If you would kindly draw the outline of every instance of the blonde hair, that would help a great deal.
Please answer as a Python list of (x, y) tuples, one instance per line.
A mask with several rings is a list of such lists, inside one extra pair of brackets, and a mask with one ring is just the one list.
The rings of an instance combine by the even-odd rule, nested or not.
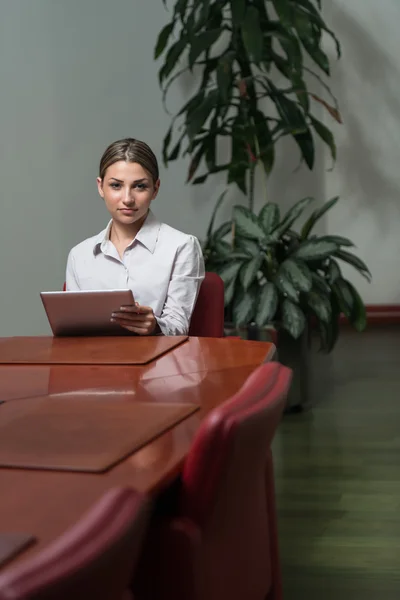
[(108, 146), (100, 160), (99, 171), (99, 178), (103, 181), (107, 170), (111, 165), (119, 161), (132, 162), (140, 164), (151, 176), (155, 185), (159, 177), (159, 171), (157, 159), (150, 147), (144, 142), (131, 138), (126, 138), (114, 142)]

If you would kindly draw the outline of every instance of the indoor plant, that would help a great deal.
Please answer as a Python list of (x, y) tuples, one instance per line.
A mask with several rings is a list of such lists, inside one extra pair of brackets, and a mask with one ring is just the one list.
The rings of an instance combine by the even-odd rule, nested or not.
[[(187, 154), (191, 156), (187, 180), (194, 184), (203, 183), (209, 175), (227, 171), (227, 183), (235, 183), (246, 196), (249, 208), (254, 208), (254, 172), (259, 165), (268, 176), (273, 168), (276, 144), (283, 136), (292, 136), (300, 151), (301, 158), (309, 168), (313, 168), (315, 155), (314, 134), (323, 139), (335, 159), (336, 149), (332, 133), (315, 115), (315, 107), (325, 107), (336, 121), (341, 121), (336, 101), (322, 77), (330, 74), (329, 60), (322, 47), (322, 36), (325, 31), (334, 39), (339, 57), (340, 46), (333, 32), (329, 29), (321, 17), (321, 0), (199, 0), (193, 3), (186, 0), (175, 0), (170, 21), (159, 34), (155, 50), (155, 58), (164, 57), (158, 76), (165, 98), (171, 84), (184, 74), (192, 74), (195, 91), (173, 118), (171, 126), (164, 139), (163, 156), (165, 164)], [(220, 143), (224, 138), (229, 142), (229, 156), (222, 156)], [(333, 106), (316, 93), (322, 87), (329, 96)], [(199, 168), (204, 172), (196, 176)]]
[[(236, 325), (246, 325), (247, 336), (258, 340), (264, 326), (272, 326), (277, 333), (278, 359), (293, 369), (293, 383), (288, 400), (288, 410), (298, 410), (310, 402), (309, 388), (310, 374), (310, 330), (319, 337), (321, 351), (330, 352), (338, 339), (340, 318), (343, 313), (352, 326), (360, 332), (366, 328), (366, 312), (364, 304), (354, 285), (341, 274), (340, 261), (350, 264), (369, 281), (370, 273), (364, 262), (348, 250), (354, 245), (349, 239), (336, 235), (313, 235), (314, 224), (339, 201), (337, 196), (315, 210), (300, 228), (296, 227), (305, 208), (313, 202), (313, 198), (304, 198), (297, 203), (281, 218), (278, 204), (266, 203), (258, 215), (241, 205), (233, 207), (233, 221), (225, 223), (214, 230), (215, 210), (212, 217), (203, 250), (208, 268), (219, 273), (225, 282), (225, 302), (229, 316)], [(216, 209), (223, 200), (222, 195)]]
[(225, 303), (232, 306), (234, 322), (240, 324), (254, 323), (261, 327), (268, 324), (287, 331), (295, 340), (301, 336), (311, 316), (314, 320), (319, 336), (321, 349), (330, 352), (337, 341), (340, 314), (344, 314), (357, 331), (363, 331), (366, 325), (366, 315), (364, 303), (352, 283), (342, 276), (339, 260), (354, 266), (359, 273), (370, 280), (370, 273), (364, 262), (347, 249), (355, 245), (346, 238), (336, 235), (315, 236), (312, 230), (319, 219), (336, 204), (339, 198), (334, 198), (315, 210), (299, 230), (294, 229), (306, 207), (313, 202), (313, 198), (305, 198), (296, 203), (282, 218), (277, 204), (267, 203), (261, 210), (258, 216), (241, 204), (234, 207), (232, 221), (223, 224), (214, 231), (212, 218), (203, 251), (209, 267), (220, 274), (225, 284)]
[[(370, 274), (365, 264), (345, 248), (353, 246), (351, 241), (339, 236), (316, 237), (312, 232), (313, 225), (338, 199), (334, 199), (315, 212), (301, 230), (296, 226), (304, 209), (313, 201), (309, 198), (301, 200), (281, 219), (278, 205), (266, 201), (260, 214), (254, 213), (255, 173), (259, 167), (267, 179), (274, 165), (276, 145), (282, 137), (291, 136), (297, 144), (302, 161), (312, 170), (315, 156), (315, 135), (321, 138), (336, 160), (336, 148), (333, 134), (316, 116), (315, 109), (323, 107), (338, 123), (342, 123), (336, 100), (325, 81), (330, 74), (329, 60), (322, 46), (323, 33), (328, 34), (333, 40), (340, 58), (340, 44), (321, 16), (321, 0), (199, 0), (194, 3), (183, 0), (174, 0), (170, 22), (160, 31), (155, 50), (155, 58), (163, 57), (159, 77), (165, 99), (171, 84), (184, 74), (192, 73), (195, 90), (175, 116), (164, 139), (163, 156), (165, 164), (187, 154), (191, 156), (187, 180), (193, 184), (201, 184), (211, 175), (226, 171), (228, 184), (236, 184), (247, 206), (235, 206), (232, 221), (214, 228), (215, 215), (222, 199), (217, 202), (203, 246), (207, 269), (219, 272), (225, 281), (227, 315), (238, 324), (275, 325), (281, 335), (278, 345), (280, 351), (285, 331), (300, 357), (305, 344), (298, 348), (296, 340), (306, 339), (309, 320), (316, 323), (323, 350), (330, 351), (336, 343), (340, 313), (344, 313), (359, 332), (365, 327), (365, 307), (353, 285), (342, 277), (338, 259), (350, 263), (368, 278)], [(220, 142), (228, 141), (229, 151), (225, 157)]]

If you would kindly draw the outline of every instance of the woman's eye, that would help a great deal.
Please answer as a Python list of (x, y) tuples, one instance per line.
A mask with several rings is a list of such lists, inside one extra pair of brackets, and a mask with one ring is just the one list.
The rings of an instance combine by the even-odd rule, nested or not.
[(112, 189), (118, 189), (120, 188), (120, 184), (116, 183), (112, 183), (111, 186)]
[(147, 188), (146, 184), (140, 183), (142, 184), (138, 184), (134, 187), (136, 187), (136, 189), (143, 190), (147, 189)]

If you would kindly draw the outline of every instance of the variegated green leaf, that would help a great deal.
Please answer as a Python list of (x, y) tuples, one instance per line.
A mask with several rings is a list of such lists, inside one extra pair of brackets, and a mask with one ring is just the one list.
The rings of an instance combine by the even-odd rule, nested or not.
[(223, 279), (225, 286), (229, 284), (228, 283), (236, 278), (243, 263), (241, 262), (236, 262), (227, 265), (222, 268), (219, 272), (220, 277)]
[(328, 272), (328, 276), (330, 284), (333, 284), (337, 279), (342, 277), (341, 269), (340, 268), (337, 262), (333, 259), (331, 259), (329, 263)]
[(371, 274), (367, 266), (364, 261), (363, 261), (358, 257), (350, 253), (343, 250), (338, 250), (333, 254), (338, 258), (353, 266), (356, 269), (369, 281), (371, 280)]
[(355, 288), (350, 282), (346, 280), (347, 282), (348, 289), (353, 299), (353, 307), (350, 318), (350, 322), (357, 331), (361, 332), (365, 330), (367, 325), (367, 320), (366, 309), (363, 301), (358, 292)]
[(233, 219), (235, 226), (235, 234), (249, 239), (258, 240), (262, 240), (265, 236), (264, 232), (259, 223), (256, 215), (250, 210), (248, 208), (241, 205), (236, 205), (233, 210)]
[(259, 220), (260, 224), (266, 235), (268, 235), (277, 227), (279, 223), (280, 213), (278, 205), (274, 203), (266, 203), (262, 208), (259, 214)]
[(282, 304), (282, 325), (285, 330), (295, 339), (299, 338), (303, 332), (305, 328), (306, 320), (304, 315), (301, 309), (296, 305), (289, 300), (285, 299)]
[(338, 202), (340, 196), (337, 196), (323, 204), (323, 206), (313, 212), (309, 218), (303, 226), (301, 233), (303, 239), (307, 238), (312, 229), (317, 221), (331, 208)]
[(244, 238), (238, 238), (234, 241), (236, 241), (236, 246), (237, 250), (241, 251), (242, 250), (250, 256), (254, 257), (258, 255), (260, 252), (260, 248), (257, 242)]
[(280, 270), (283, 274), (287, 275), (297, 290), (304, 292), (308, 292), (312, 286), (312, 279), (310, 270), (304, 262), (288, 259), (282, 263)]
[(289, 278), (285, 275), (281, 273), (278, 273), (274, 280), (275, 284), (284, 296), (297, 303), (299, 298), (299, 293), (293, 285)]
[(330, 241), (337, 244), (338, 246), (353, 247), (355, 246), (353, 242), (347, 238), (342, 236), (336, 235), (326, 235), (320, 238), (326, 241)]
[(244, 291), (243, 289), (239, 289), (233, 300), (233, 319), (235, 324), (240, 325), (245, 325), (250, 323), (253, 319), (254, 313), (255, 297), (254, 293), (250, 290)]
[(312, 261), (322, 259), (327, 257), (335, 253), (338, 249), (337, 244), (327, 241), (316, 239), (311, 239), (303, 243), (294, 253), (293, 256), (299, 259), (306, 261)]
[(260, 327), (265, 325), (273, 321), (278, 305), (278, 293), (276, 288), (274, 284), (268, 281), (263, 287), (259, 298), (255, 321)]
[(240, 280), (244, 290), (247, 290), (250, 286), (255, 280), (257, 276), (257, 274), (260, 269), (263, 260), (260, 254), (243, 265), (240, 271)]
[(277, 230), (281, 236), (286, 231), (290, 229), (295, 222), (303, 212), (311, 203), (315, 201), (313, 197), (305, 197), (297, 202), (287, 213), (279, 225)]
[(317, 273), (313, 272), (311, 274), (313, 283), (313, 287), (317, 289), (323, 293), (329, 295), (331, 291), (331, 289), (329, 283), (321, 276)]
[(319, 320), (326, 323), (330, 322), (331, 316), (331, 304), (329, 298), (325, 295), (318, 293), (315, 291), (311, 291), (308, 296), (308, 304), (315, 314)]

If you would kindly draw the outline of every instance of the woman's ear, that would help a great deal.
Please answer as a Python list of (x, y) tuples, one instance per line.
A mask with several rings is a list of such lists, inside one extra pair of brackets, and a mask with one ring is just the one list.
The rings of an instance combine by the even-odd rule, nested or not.
[(102, 180), (100, 177), (97, 177), (96, 182), (97, 180), (97, 186), (99, 195), (104, 199), (103, 181)]
[(154, 191), (152, 200), (153, 199), (155, 199), (158, 193), (160, 186), (160, 179), (159, 179), (155, 182), (154, 187)]

